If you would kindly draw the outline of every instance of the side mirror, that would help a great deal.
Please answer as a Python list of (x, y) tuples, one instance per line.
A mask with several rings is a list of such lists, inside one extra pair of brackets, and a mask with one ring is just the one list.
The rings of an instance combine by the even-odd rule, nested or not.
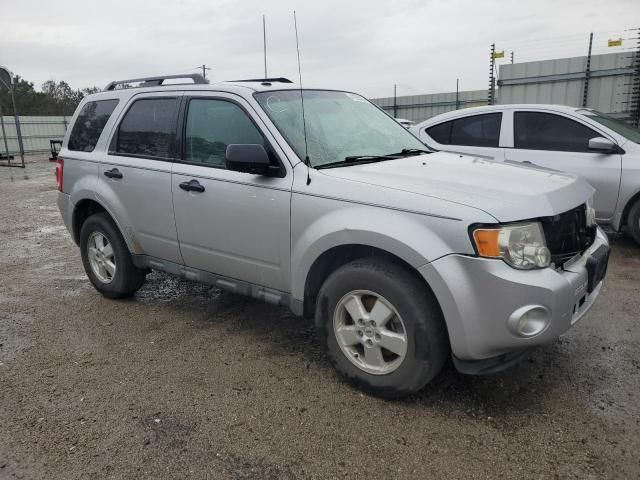
[(612, 141), (606, 138), (602, 137), (594, 137), (589, 140), (588, 145), (588, 149), (595, 152), (602, 153), (618, 153), (618, 146)]
[(258, 175), (273, 175), (280, 169), (271, 165), (269, 159), (268, 155), (264, 147), (258, 144), (231, 144), (227, 146), (225, 157), (225, 166), (229, 170)]

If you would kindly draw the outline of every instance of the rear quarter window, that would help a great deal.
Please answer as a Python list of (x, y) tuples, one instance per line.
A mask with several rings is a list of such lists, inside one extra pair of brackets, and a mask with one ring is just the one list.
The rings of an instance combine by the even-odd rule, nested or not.
[(72, 151), (90, 152), (93, 151), (106, 124), (118, 103), (118, 99), (109, 100), (93, 101), (89, 102), (84, 105), (75, 122), (71, 131), (67, 148)]

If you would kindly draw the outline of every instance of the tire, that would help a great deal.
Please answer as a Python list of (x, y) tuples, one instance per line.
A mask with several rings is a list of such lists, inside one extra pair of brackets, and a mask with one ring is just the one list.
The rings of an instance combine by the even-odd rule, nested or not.
[[(320, 289), (316, 309), (316, 323), (320, 339), (326, 346), (328, 356), (337, 371), (355, 386), (373, 395), (391, 399), (402, 397), (420, 390), (438, 374), (449, 356), (449, 342), (445, 322), (439, 305), (432, 292), (414, 274), (390, 261), (379, 257), (371, 257), (353, 261), (338, 269), (329, 276)], [(348, 311), (355, 305), (364, 306), (366, 318), (364, 329)], [(391, 320), (370, 324), (372, 318), (382, 318), (386, 315)], [(381, 351), (383, 366), (379, 368), (380, 360), (377, 349)], [(404, 343), (396, 341), (399, 335), (405, 337)], [(395, 351), (388, 350), (382, 345), (391, 345)], [(373, 361), (369, 362), (369, 352)]]
[(640, 199), (638, 199), (632, 207), (629, 212), (627, 219), (627, 223), (626, 227), (629, 234), (635, 241), (636, 243), (640, 244)]
[[(122, 235), (112, 219), (105, 213), (97, 213), (89, 217), (82, 225), (80, 236), (80, 246), (83, 265), (86, 273), (94, 287), (104, 296), (110, 298), (124, 298), (132, 295), (144, 284), (146, 277), (146, 270), (137, 268), (133, 263), (132, 258)], [(95, 252), (96, 248), (101, 242), (104, 238), (102, 256)]]

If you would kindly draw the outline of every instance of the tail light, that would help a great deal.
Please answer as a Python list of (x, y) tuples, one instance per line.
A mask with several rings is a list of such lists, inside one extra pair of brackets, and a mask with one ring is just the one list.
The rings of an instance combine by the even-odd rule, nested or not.
[(63, 192), (63, 178), (64, 160), (58, 156), (57, 160), (56, 169), (56, 176), (57, 188), (59, 192)]

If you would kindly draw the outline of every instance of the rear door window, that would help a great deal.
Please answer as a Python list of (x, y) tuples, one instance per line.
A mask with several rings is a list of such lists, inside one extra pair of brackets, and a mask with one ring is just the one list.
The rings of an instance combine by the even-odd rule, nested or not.
[(427, 129), (427, 133), (436, 141), (441, 144), (448, 145), (487, 147), (499, 147), (499, 142), (502, 114), (499, 112), (464, 117), (440, 124)]
[(119, 126), (116, 138), (115, 154), (127, 156), (127, 155), (164, 159), (174, 158), (176, 124), (177, 98), (162, 98), (148, 98), (136, 100), (131, 106), (125, 115)]
[(107, 122), (118, 103), (116, 98), (111, 100), (91, 101), (84, 105), (76, 120), (71, 132), (68, 143), (67, 148), (72, 151), (90, 152), (93, 151)]
[(580, 123), (559, 115), (539, 112), (514, 112), (514, 148), (519, 149), (579, 152), (589, 152), (588, 143), (590, 139), (601, 135)]

